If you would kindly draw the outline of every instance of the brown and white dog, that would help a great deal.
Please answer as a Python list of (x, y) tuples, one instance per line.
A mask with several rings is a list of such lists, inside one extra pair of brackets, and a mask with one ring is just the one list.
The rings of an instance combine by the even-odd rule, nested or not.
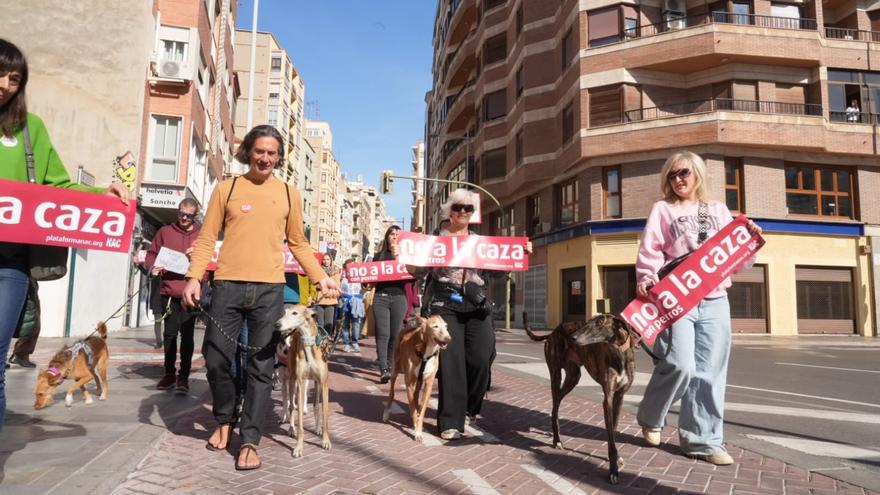
[(414, 439), (420, 443), (423, 438), (422, 434), (424, 417), (431, 394), (433, 385), (439, 366), (440, 352), (447, 347), (452, 338), (448, 332), (446, 323), (439, 315), (426, 318), (416, 316), (409, 321), (406, 328), (400, 334), (395, 345), (393, 366), (391, 371), (389, 397), (383, 412), (383, 421), (389, 421), (391, 407), (394, 402), (396, 376), (400, 373), (404, 374), (408, 403), (414, 431)]
[(94, 378), (99, 396), (99, 400), (105, 400), (108, 392), (107, 368), (109, 359), (109, 351), (106, 344), (107, 330), (105, 322), (99, 322), (97, 328), (98, 336), (92, 336), (63, 348), (53, 356), (47, 368), (39, 371), (35, 391), (35, 398), (34, 409), (41, 409), (49, 405), (52, 401), (52, 396), (56, 388), (66, 379), (75, 380), (68, 387), (65, 401), (67, 408), (73, 405), (73, 394), (76, 389), (82, 390), (86, 404), (91, 404), (93, 400), (85, 385)]
[[(329, 433), (329, 371), (327, 356), (330, 339), (325, 339), (319, 343), (319, 333), (313, 310), (303, 305), (293, 305), (286, 308), (284, 314), (278, 321), (276, 325), (283, 339), (288, 340), (290, 348), (288, 353), (287, 382), (289, 397), (295, 397), (296, 409), (296, 445), (292, 453), (293, 457), (301, 457), (303, 453), (303, 421), (304, 405), (307, 395), (307, 380), (314, 380), (321, 393), (315, 393), (315, 407), (316, 433), (322, 436), (322, 447), (326, 450), (332, 448)], [(292, 411), (288, 410), (291, 421), (291, 435), (294, 431)]]
[[(638, 335), (622, 318), (608, 314), (597, 315), (586, 322), (564, 322), (547, 335), (538, 336), (530, 330), (525, 312), (523, 318), (525, 330), (533, 341), (544, 341), (544, 350), (551, 381), (553, 448), (563, 448), (559, 433), (559, 407), (562, 400), (579, 382), (581, 375), (580, 367), (584, 366), (592, 378), (601, 385), (604, 395), (603, 405), (605, 426), (608, 438), (608, 453), (610, 470), (609, 483), (616, 484), (619, 478), (619, 468), (623, 463), (618, 454), (614, 438), (624, 396), (632, 384), (634, 375), (634, 347), (638, 342)], [(562, 370), (566, 378), (562, 383)]]

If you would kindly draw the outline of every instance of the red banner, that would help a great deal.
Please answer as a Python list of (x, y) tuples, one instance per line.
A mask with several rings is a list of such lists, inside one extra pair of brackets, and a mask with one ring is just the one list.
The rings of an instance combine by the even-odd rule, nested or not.
[[(295, 273), (301, 275), (305, 274), (304, 270), (289, 250), (282, 246), (283, 251), (278, 254), (283, 258), (284, 266), (284, 271), (287, 273)], [(222, 247), (223, 241), (216, 241), (211, 260), (206, 269), (208, 271), (215, 271), (217, 266), (217, 261), (219, 257), (220, 249)], [(322, 262), (323, 254), (315, 251), (315, 256), (319, 264)]]
[(528, 241), (528, 237), (500, 237), (472, 235), (468, 236), (431, 236), (401, 231), (398, 237), (399, 254), (398, 261), (403, 264), (425, 267), (455, 267), (510, 271), (528, 271), (528, 255), (525, 250), (525, 246)]
[(648, 345), (652, 345), (659, 334), (698, 305), (700, 301), (753, 256), (766, 243), (760, 235), (752, 236), (747, 229), (748, 219), (741, 214), (705, 243), (657, 284), (650, 289), (647, 300), (637, 298), (630, 302), (620, 315), (630, 323)]
[(128, 253), (130, 247), (135, 214), (135, 201), (130, 201), (129, 205), (123, 205), (117, 197), (7, 180), (0, 180), (0, 241), (57, 246)]
[(408, 280), (414, 279), (406, 270), (406, 265), (400, 263), (395, 260), (393, 261), (385, 261), (361, 263), (349, 263), (346, 268), (346, 275), (349, 281), (355, 283), (370, 283), (391, 281)]

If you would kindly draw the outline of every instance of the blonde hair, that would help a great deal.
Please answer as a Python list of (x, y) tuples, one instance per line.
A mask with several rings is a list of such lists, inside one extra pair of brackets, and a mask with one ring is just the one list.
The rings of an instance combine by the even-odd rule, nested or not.
[(446, 219), (450, 218), (451, 208), (453, 204), (468, 204), (473, 205), (476, 209), (478, 198), (477, 194), (469, 190), (463, 188), (459, 188), (451, 192), (446, 202), (441, 206), (441, 214), (442, 218)]
[(660, 172), (661, 186), (661, 191), (666, 201), (676, 201), (678, 197), (670, 183), (667, 177), (675, 163), (683, 162), (687, 164), (695, 178), (695, 191), (697, 199), (705, 202), (709, 201), (705, 161), (698, 155), (689, 151), (681, 151), (672, 154), (665, 162), (662, 167)]

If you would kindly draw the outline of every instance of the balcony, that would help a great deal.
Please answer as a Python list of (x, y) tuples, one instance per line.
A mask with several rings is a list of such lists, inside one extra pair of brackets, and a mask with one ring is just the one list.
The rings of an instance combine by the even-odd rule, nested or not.
[(462, 106), (461, 101), (463, 100), (471, 105), (471, 111), (473, 104), (473, 88), (475, 83), (475, 79), (471, 79), (455, 94), (447, 97), (444, 103), (441, 115), (441, 124), (446, 125), (446, 132), (453, 132), (457, 130), (462, 130), (471, 116), (472, 112), (468, 113), (463, 111), (456, 112), (458, 107)]
[(849, 40), (853, 41), (876, 42), (880, 42), (880, 32), (876, 31), (870, 31), (832, 27), (825, 27), (825, 37), (829, 39)]
[(829, 120), (836, 123), (857, 124), (861, 124), (876, 125), (880, 124), (880, 114), (863, 112), (841, 111), (829, 111)]
[(671, 19), (656, 23), (639, 26), (624, 30), (618, 42), (625, 42), (638, 39), (710, 24), (727, 24), (759, 27), (776, 29), (817, 31), (817, 24), (816, 19), (783, 17), (749, 14), (740, 14), (724, 12), (714, 12), (710, 15), (698, 15)]
[(771, 101), (749, 100), (722, 98), (717, 98), (632, 110), (624, 112), (622, 123), (647, 121), (679, 116), (722, 111), (788, 115), (822, 116), (822, 105), (806, 103), (803, 104)]

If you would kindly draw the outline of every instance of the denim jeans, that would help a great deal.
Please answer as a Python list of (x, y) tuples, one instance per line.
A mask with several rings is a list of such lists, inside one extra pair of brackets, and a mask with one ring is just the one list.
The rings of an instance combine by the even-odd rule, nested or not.
[(350, 314), (346, 314), (342, 335), (344, 345), (358, 345), (362, 323), (364, 319), (363, 317), (354, 317)]
[(668, 410), (674, 402), (681, 399), (679, 419), (679, 435), (682, 452), (689, 454), (708, 454), (725, 451), (723, 444), (723, 421), (726, 379), (731, 342), (730, 308), (728, 298), (724, 297), (705, 299), (696, 307), (659, 336), (654, 345), (654, 352), (662, 361), (657, 363), (638, 411), (637, 421), (642, 427), (659, 428), (664, 426)]
[(5, 387), (5, 365), (12, 338), (24, 304), (28, 287), (28, 280), (27, 267), (22, 265), (0, 263), (0, 356), (2, 360), (0, 364), (0, 432), (2, 430), (5, 419), (6, 402)]
[(245, 371), (247, 359), (248, 333), (247, 321), (245, 320), (242, 326), (238, 341), (240, 345), (236, 348), (234, 358), (231, 367), (231, 372), (235, 381), (237, 400), (241, 400), (246, 391), (246, 373)]
[(203, 347), (208, 379), (213, 398), (213, 413), (219, 424), (230, 423), (234, 413), (236, 397), (236, 387), (231, 365), (234, 358), (243, 322), (247, 320), (248, 336), (248, 345), (261, 349), (257, 351), (250, 350), (247, 354), (247, 388), (240, 425), (240, 432), (243, 443), (260, 444), (263, 424), (269, 406), (275, 357), (275, 324), (283, 313), (283, 284), (242, 282), (220, 280), (215, 282), (210, 314), (221, 328), (209, 321)]

